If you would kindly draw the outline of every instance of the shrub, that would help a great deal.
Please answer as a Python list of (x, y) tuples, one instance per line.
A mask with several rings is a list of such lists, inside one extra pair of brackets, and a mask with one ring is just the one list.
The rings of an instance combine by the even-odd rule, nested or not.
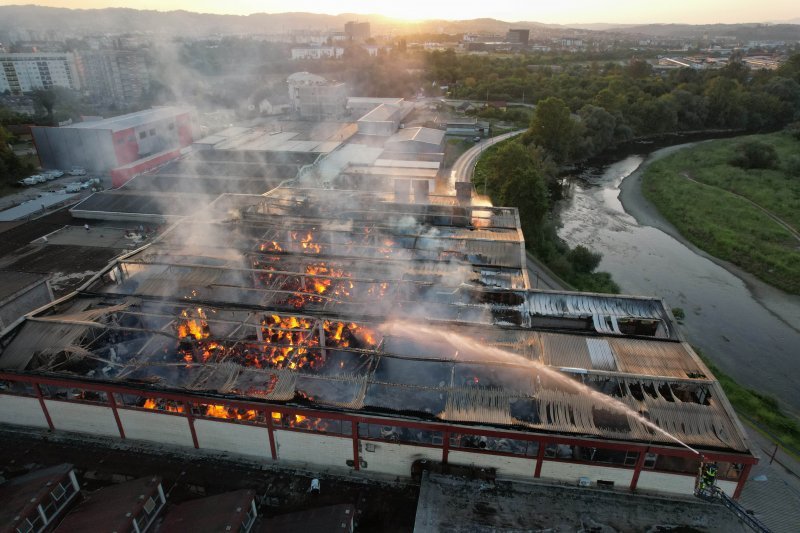
[(764, 169), (775, 168), (778, 163), (778, 156), (777, 152), (773, 146), (761, 141), (751, 141), (737, 145), (735, 154), (730, 161), (731, 165), (746, 169)]
[(800, 155), (793, 155), (788, 157), (786, 161), (785, 166), (787, 173), (792, 176), (800, 177)]
[(593, 252), (584, 246), (580, 245), (572, 249), (568, 254), (568, 259), (575, 271), (581, 273), (591, 273), (598, 267), (602, 257), (600, 253)]

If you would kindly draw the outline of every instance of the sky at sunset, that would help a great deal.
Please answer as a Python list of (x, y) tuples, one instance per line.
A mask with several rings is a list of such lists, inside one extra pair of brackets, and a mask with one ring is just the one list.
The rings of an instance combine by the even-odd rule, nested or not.
[(639, 0), (617, 0), (610, 2), (595, 0), (527, 0), (496, 0), (485, 2), (458, 0), (334, 0), (132, 0), (46, 0), (35, 2), (0, 0), (0, 5), (35, 3), (48, 6), (78, 8), (128, 7), (132, 8), (166, 10), (181, 9), (198, 12), (241, 15), (259, 12), (273, 13), (297, 11), (331, 14), (347, 13), (380, 14), (402, 19), (417, 20), (440, 18), (447, 19), (466, 19), (487, 17), (510, 21), (533, 21), (557, 24), (603, 22), (626, 23), (669, 22), (694, 24), (781, 21), (800, 18), (800, 8), (797, 0), (773, 0), (764, 4), (750, 0), (673, 0), (666, 2), (650, 2)]

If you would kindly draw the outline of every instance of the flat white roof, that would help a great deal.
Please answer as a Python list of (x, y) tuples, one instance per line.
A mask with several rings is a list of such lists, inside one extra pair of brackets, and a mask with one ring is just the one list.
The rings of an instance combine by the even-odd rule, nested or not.
[(88, 121), (61, 127), (63, 129), (67, 128), (82, 129), (96, 129), (118, 131), (174, 117), (180, 114), (193, 112), (191, 108), (170, 106), (168, 107), (159, 107), (118, 116), (95, 121)]

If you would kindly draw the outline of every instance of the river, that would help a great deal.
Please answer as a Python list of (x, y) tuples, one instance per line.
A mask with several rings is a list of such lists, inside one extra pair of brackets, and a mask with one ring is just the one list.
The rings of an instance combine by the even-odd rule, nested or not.
[(681, 330), (689, 342), (698, 347), (726, 373), (742, 384), (775, 397), (786, 410), (800, 418), (800, 396), (797, 383), (800, 370), (800, 298), (783, 293), (720, 261), (715, 260), (682, 239), (674, 228), (640, 195), (639, 182), (642, 165), (688, 145), (660, 149), (648, 154), (630, 155), (612, 163), (586, 168), (571, 177), (570, 196), (560, 204), (561, 227), (558, 234), (572, 246), (582, 244), (604, 255), (599, 269), (610, 272), (624, 293), (662, 297), (670, 307), (684, 308), (686, 316)]

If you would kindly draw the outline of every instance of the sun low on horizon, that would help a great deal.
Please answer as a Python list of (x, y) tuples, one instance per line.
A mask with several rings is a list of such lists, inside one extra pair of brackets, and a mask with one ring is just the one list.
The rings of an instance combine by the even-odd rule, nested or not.
[(32, 3), (37, 5), (78, 9), (94, 9), (110, 7), (122, 7), (163, 11), (178, 10), (218, 14), (245, 15), (256, 13), (308, 12), (333, 15), (345, 13), (381, 15), (401, 21), (414, 21), (435, 19), (460, 20), (479, 18), (492, 18), (508, 21), (530, 21), (559, 24), (580, 23), (684, 23), (696, 24), (788, 21), (800, 17), (795, 0), (775, 0), (766, 5), (753, 3), (749, 0), (675, 0), (668, 3), (649, 4), (636, 0), (616, 0), (613, 5), (592, 0), (563, 0), (559, 2), (504, 0), (489, 2), (469, 2), (448, 0), (265, 0), (152, 0), (47, 0), (28, 2), (24, 0), (0, 0), (0, 6)]

